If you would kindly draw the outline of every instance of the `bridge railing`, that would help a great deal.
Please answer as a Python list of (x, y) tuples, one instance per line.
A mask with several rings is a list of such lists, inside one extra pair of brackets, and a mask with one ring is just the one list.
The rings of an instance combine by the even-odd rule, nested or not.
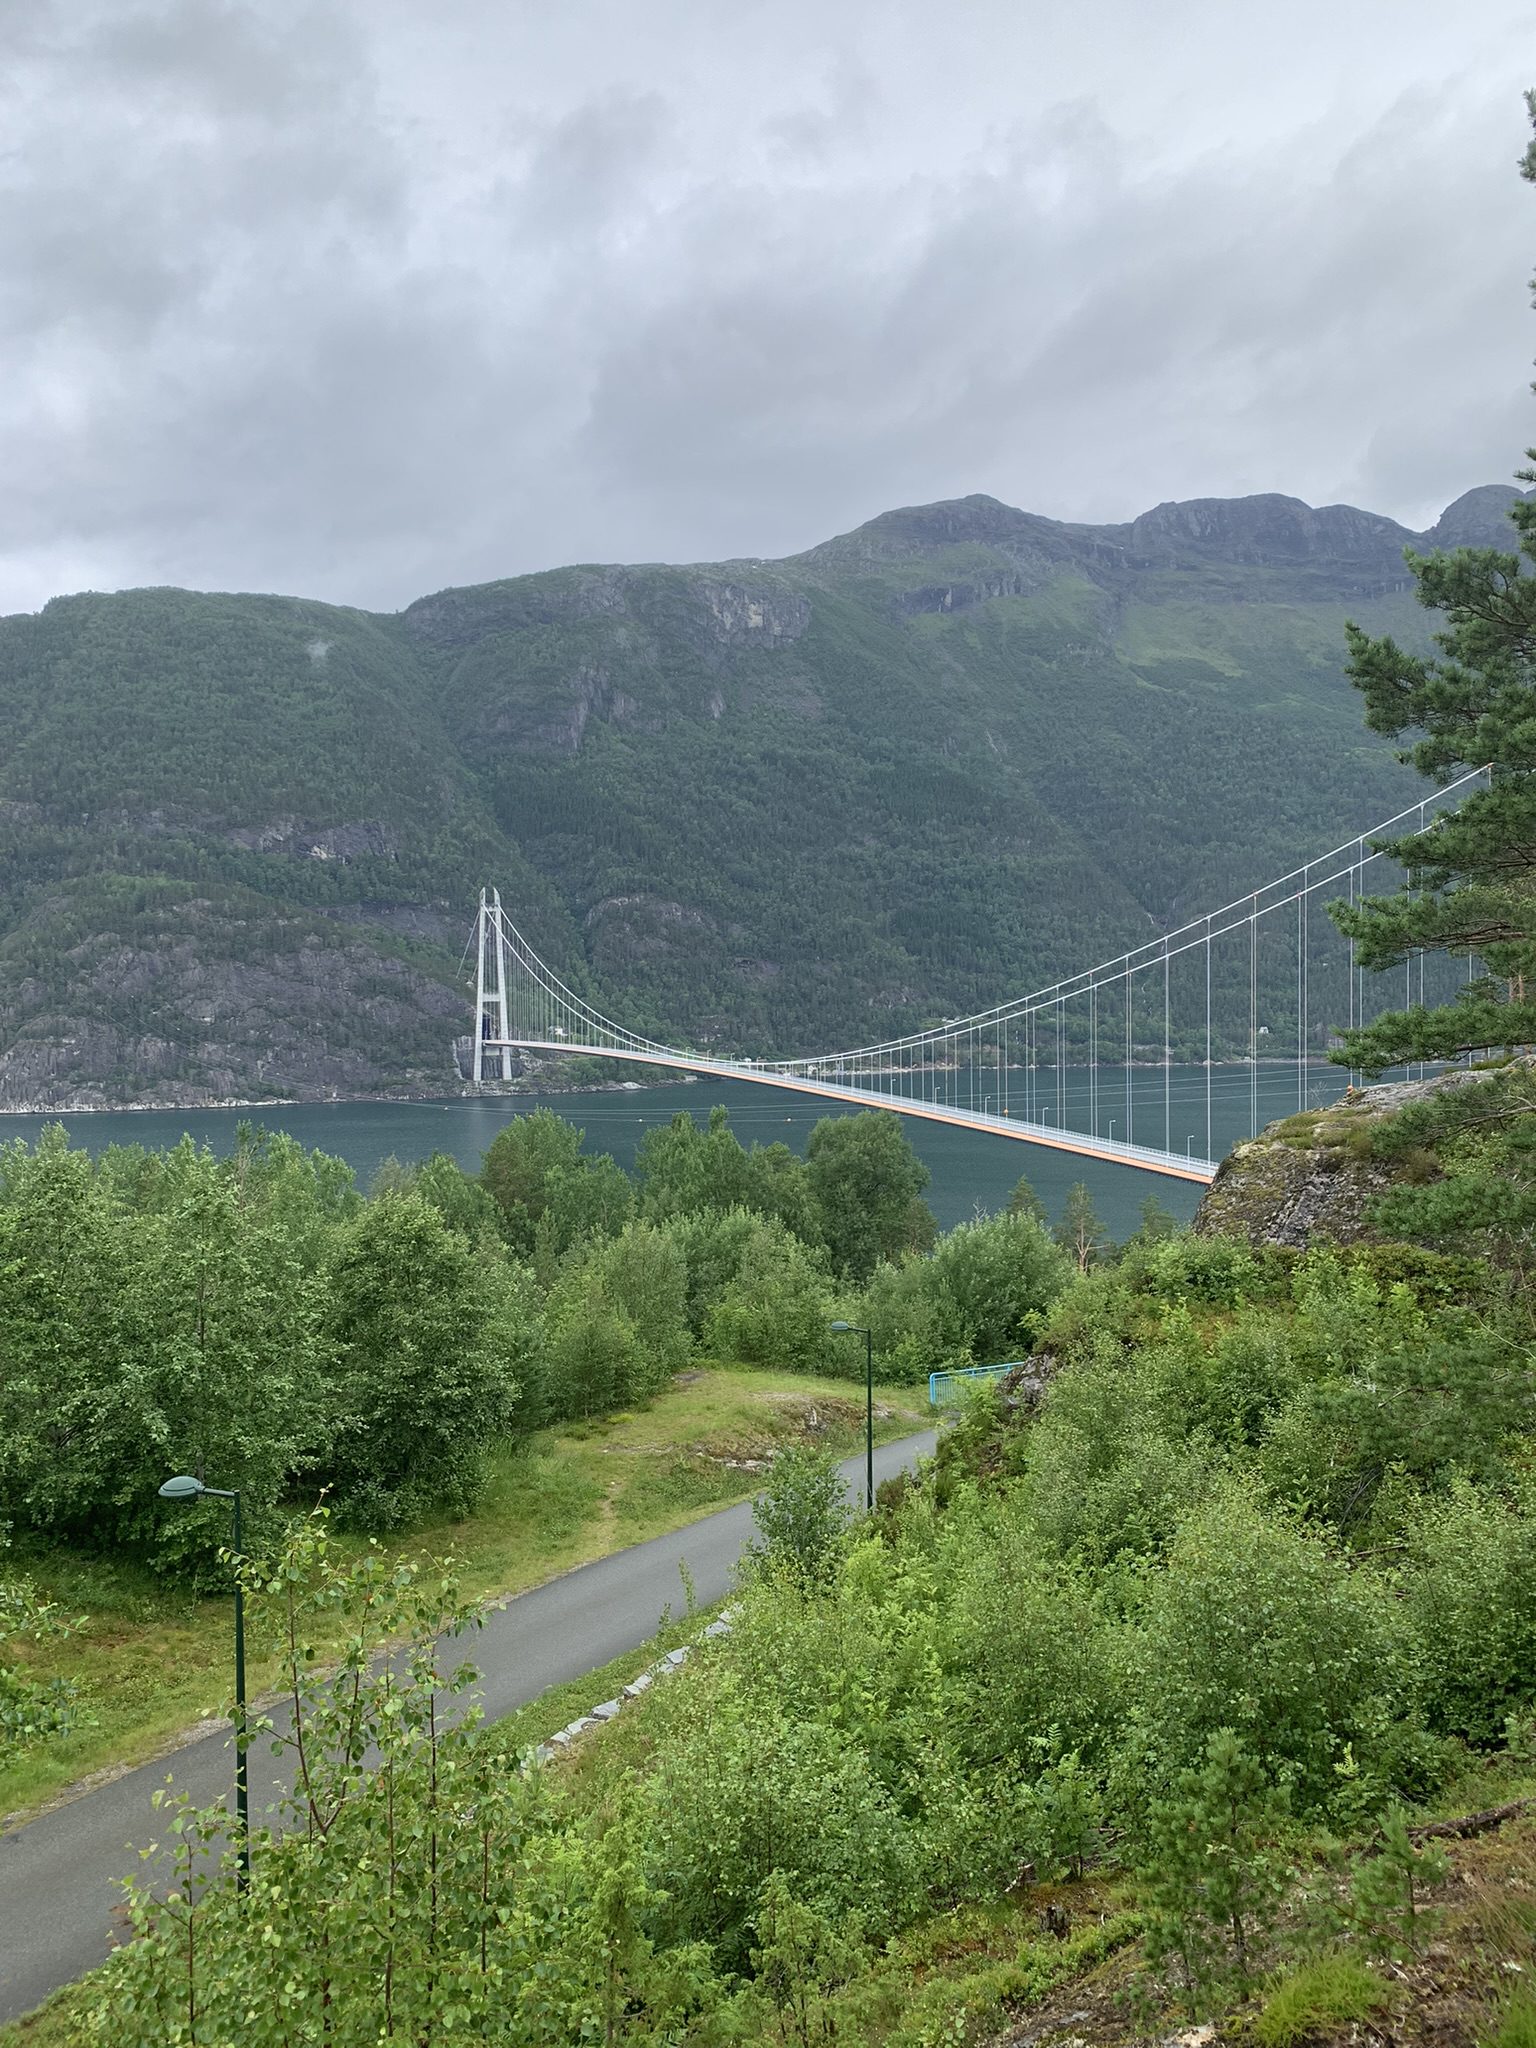
[(961, 1398), (967, 1385), (999, 1380), (1018, 1368), (1019, 1360), (989, 1365), (935, 1371), (929, 1375), (929, 1405), (934, 1408), (948, 1405)]

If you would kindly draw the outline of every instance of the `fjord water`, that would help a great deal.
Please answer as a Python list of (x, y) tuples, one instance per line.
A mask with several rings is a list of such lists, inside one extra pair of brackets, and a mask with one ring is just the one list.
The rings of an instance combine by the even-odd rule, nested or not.
[[(316, 1103), (213, 1110), (185, 1109), (0, 1116), (0, 1140), (34, 1140), (48, 1123), (63, 1123), (72, 1142), (97, 1153), (109, 1145), (173, 1146), (185, 1133), (223, 1153), (231, 1148), (240, 1122), (291, 1133), (299, 1143), (346, 1159), (365, 1189), (384, 1160), (417, 1161), (441, 1150), (472, 1171), (504, 1122), (543, 1104), (584, 1128), (589, 1153), (609, 1152), (627, 1169), (646, 1130), (684, 1111), (703, 1121), (713, 1104), (724, 1104), (743, 1143), (783, 1141), (801, 1152), (811, 1128), (832, 1106), (757, 1084), (706, 1080), (623, 1091), (493, 1096), (435, 1101)], [(1196, 1184), (909, 1117), (904, 1129), (932, 1175), (926, 1197), (942, 1228), (1005, 1205), (1018, 1177), (1025, 1173), (1055, 1218), (1075, 1180), (1086, 1184), (1110, 1234), (1121, 1238), (1136, 1228), (1137, 1212), (1150, 1193), (1181, 1220), (1193, 1215), (1201, 1190)], [(1207, 1069), (1179, 1065), (1165, 1078), (1162, 1067), (1132, 1068), (1129, 1110), (1123, 1069), (1100, 1069), (1096, 1103), (1099, 1134), (1159, 1147), (1202, 1155), (1206, 1147)], [(1217, 1066), (1209, 1072), (1211, 1156), (1219, 1157), (1249, 1131), (1255, 1092), (1259, 1125), (1297, 1110), (1338, 1097), (1348, 1078), (1337, 1066), (1313, 1065), (1299, 1082), (1295, 1064)], [(1090, 1129), (1089, 1077), (1086, 1070), (1068, 1068), (1063, 1113), (1068, 1128)], [(1016, 1115), (1025, 1101), (1022, 1080), (1010, 1097)]]

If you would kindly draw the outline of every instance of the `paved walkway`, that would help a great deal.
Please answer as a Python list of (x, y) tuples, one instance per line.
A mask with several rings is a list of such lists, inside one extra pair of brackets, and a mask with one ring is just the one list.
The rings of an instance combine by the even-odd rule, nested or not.
[[(135, 1849), (159, 1834), (150, 1796), (170, 1778), (200, 1805), (225, 1797), (232, 1783), (233, 1742), (221, 1731), (91, 1791), (0, 1837), (0, 2022), (27, 2012), (56, 1987), (85, 1973), (109, 1950), (121, 1878), (143, 1869)], [(728, 1592), (733, 1568), (753, 1532), (750, 1504), (742, 1504), (568, 1573), (493, 1610), (465, 1650), (482, 1672), (475, 1694), (491, 1720), (637, 1647), (654, 1635), (665, 1607), (681, 1612), (684, 1595), (678, 1560), (685, 1560), (700, 1604), (709, 1605)], [(876, 1484), (932, 1450), (935, 1436), (928, 1432), (879, 1447), (875, 1454)], [(269, 1746), (259, 1743), (250, 1751), (252, 1815), (261, 1814), (278, 1793)], [(862, 1455), (841, 1467), (853, 1495), (862, 1492)]]

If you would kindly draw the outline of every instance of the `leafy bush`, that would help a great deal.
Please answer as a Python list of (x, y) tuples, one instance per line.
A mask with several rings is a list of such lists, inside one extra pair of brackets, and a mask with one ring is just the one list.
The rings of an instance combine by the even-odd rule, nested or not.
[(801, 1588), (808, 1591), (828, 1583), (835, 1572), (839, 1547), (847, 1522), (846, 1491), (831, 1453), (792, 1444), (777, 1452), (763, 1489), (751, 1508), (760, 1543), (747, 1554), (757, 1569), (786, 1571)]
[(1258, 1250), (1244, 1239), (1219, 1236), (1197, 1236), (1190, 1231), (1159, 1232), (1133, 1240), (1121, 1257), (1120, 1270), (1123, 1280), (1137, 1291), (1162, 1301), (1200, 1303), (1229, 1310), (1261, 1300), (1283, 1298), (1288, 1255), (1272, 1250)]
[(1053, 1381), (1024, 1453), (1028, 1515), (1045, 1544), (1059, 1556), (1095, 1566), (1156, 1553), (1168, 1543), (1191, 1504), (1208, 1495), (1219, 1462), (1215, 1445), (1189, 1429), (1185, 1383), (1193, 1366), (1205, 1357), (1191, 1325), (1164, 1320), (1161, 1342), (1126, 1352), (1110, 1334)]
[(866, 1282), (880, 1261), (931, 1246), (937, 1227), (921, 1196), (930, 1174), (912, 1149), (898, 1116), (888, 1111), (869, 1111), (819, 1120), (807, 1141), (806, 1172), (834, 1273), (843, 1281)]
[(648, 1363), (633, 1324), (593, 1289), (582, 1292), (565, 1291), (551, 1304), (547, 1339), (546, 1410), (554, 1419), (586, 1418), (626, 1406), (638, 1398), (649, 1377)]
[(933, 1622), (936, 1652), (959, 1693), (950, 1710), (967, 1758), (978, 1767), (995, 1758), (1026, 1779), (1071, 1753), (1102, 1760), (1112, 1746), (1121, 1711), (1120, 1642), (1085, 1576), (1062, 1566), (1009, 1504), (961, 1498), (951, 1503), (931, 1561), (946, 1590)]
[(929, 1257), (907, 1269), (921, 1277), (921, 1293), (931, 1305), (944, 1356), (966, 1354), (980, 1362), (1001, 1362), (1027, 1354), (1046, 1309), (1068, 1284), (1070, 1264), (1035, 1218), (1023, 1213), (998, 1215), (962, 1224), (939, 1239)]
[(1487, 1495), (1463, 1479), (1444, 1498), (1425, 1501), (1408, 1524), (1406, 1555), (1399, 1576), (1410, 1669), (1424, 1715), (1432, 1728), (1482, 1744), (1496, 1743), (1510, 1714), (1528, 1713), (1536, 1697), (1536, 1523), (1527, 1494), (1512, 1502)]
[(567, 1255), (551, 1288), (545, 1310), (549, 1339), (547, 1398), (552, 1413), (560, 1416), (587, 1415), (644, 1401), (658, 1392), (685, 1363), (693, 1348), (687, 1313), (687, 1275), (683, 1254), (669, 1232), (644, 1221), (630, 1221), (613, 1239), (581, 1245)]
[(1342, 1789), (1336, 1765), (1372, 1766), (1398, 1697), (1395, 1648), (1383, 1601), (1367, 1573), (1352, 1573), (1313, 1536), (1266, 1513), (1248, 1490), (1229, 1484), (1182, 1522), (1162, 1570), (1148, 1578), (1135, 1648), (1136, 1715), (1148, 1765), (1160, 1777), (1191, 1765), (1217, 1733), (1226, 1730), (1275, 1782), (1291, 1786), (1299, 1808), (1324, 1810)]
[(544, 1106), (529, 1115), (512, 1118), (496, 1136), (483, 1158), (480, 1178), (482, 1187), (495, 1203), (508, 1242), (522, 1257), (533, 1257), (538, 1227), (548, 1208), (555, 1175), (580, 1170), (583, 1132)]
[(697, 1211), (673, 1218), (664, 1226), (682, 1254), (686, 1270), (689, 1325), (696, 1340), (703, 1341), (710, 1313), (730, 1292), (749, 1250), (767, 1226), (764, 1219), (752, 1210), (737, 1206), (717, 1211)]
[(667, 1126), (646, 1131), (634, 1161), (641, 1213), (655, 1221), (724, 1215), (734, 1209), (780, 1222), (806, 1245), (821, 1246), (821, 1216), (811, 1189), (806, 1163), (781, 1143), (743, 1147), (729, 1126), (727, 1111), (716, 1105), (702, 1129), (687, 1112), (678, 1112)]
[(899, 1378), (913, 1378), (944, 1366), (1002, 1362), (1027, 1356), (1051, 1304), (1064, 1292), (1071, 1273), (1070, 1263), (1032, 1213), (1024, 1208), (960, 1225), (937, 1240), (929, 1257), (877, 1263), (868, 1282), (859, 1318), (871, 1329), (875, 1352), (884, 1369)]
[(867, 1954), (858, 1920), (850, 1918), (838, 1926), (823, 1913), (797, 1899), (785, 1873), (775, 1870), (764, 1885), (754, 1927), (756, 1942), (749, 1957), (758, 1999), (772, 2012), (782, 2041), (806, 2048), (835, 2039), (835, 2027), (827, 2008), (827, 1995), (854, 1974)]
[(881, 1939), (912, 1911), (918, 1898), (915, 1843), (856, 1742), (825, 1724), (788, 1718), (773, 1701), (750, 1696), (724, 1671), (700, 1675), (673, 1696), (644, 1796), (648, 1877), (666, 1899), (657, 1921), (667, 1940), (705, 1939), (721, 1968), (739, 1968), (747, 1959), (763, 1888), (775, 1872), (784, 1873), (795, 1897), (835, 1924), (856, 1917), (872, 1939)]
[(610, 1240), (591, 1249), (583, 1269), (604, 1300), (633, 1327), (643, 1361), (642, 1380), (626, 1391), (628, 1399), (643, 1399), (659, 1390), (687, 1361), (693, 1348), (687, 1313), (687, 1273), (682, 1253), (666, 1232), (642, 1221), (631, 1221)]
[(17, 1522), (149, 1555), (164, 1571), (206, 1572), (227, 1532), (216, 1517), (188, 1513), (158, 1499), (158, 1484), (175, 1469), (243, 1489), (254, 1536), (269, 1527), (289, 1475), (311, 1467), (322, 1432), (321, 1285), (280, 1205), (241, 1185), (231, 1166), (185, 1143), (161, 1159), (152, 1199), (130, 1210), (83, 1152), (71, 1152), (57, 1127), (36, 1148), (10, 1147), (4, 1160), (0, 1236), (0, 1474)]

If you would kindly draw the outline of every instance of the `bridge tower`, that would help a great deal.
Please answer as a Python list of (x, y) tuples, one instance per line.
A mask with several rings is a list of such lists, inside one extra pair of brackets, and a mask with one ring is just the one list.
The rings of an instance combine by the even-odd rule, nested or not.
[[(472, 1081), (477, 1088), (487, 1079), (508, 1080), (512, 1053), (506, 1043), (509, 1033), (505, 947), (499, 890), (481, 891), (476, 929), (477, 966), (476, 977), (476, 1023), (472, 1059)], [(487, 1055), (495, 1061), (495, 1075), (486, 1072)]]

